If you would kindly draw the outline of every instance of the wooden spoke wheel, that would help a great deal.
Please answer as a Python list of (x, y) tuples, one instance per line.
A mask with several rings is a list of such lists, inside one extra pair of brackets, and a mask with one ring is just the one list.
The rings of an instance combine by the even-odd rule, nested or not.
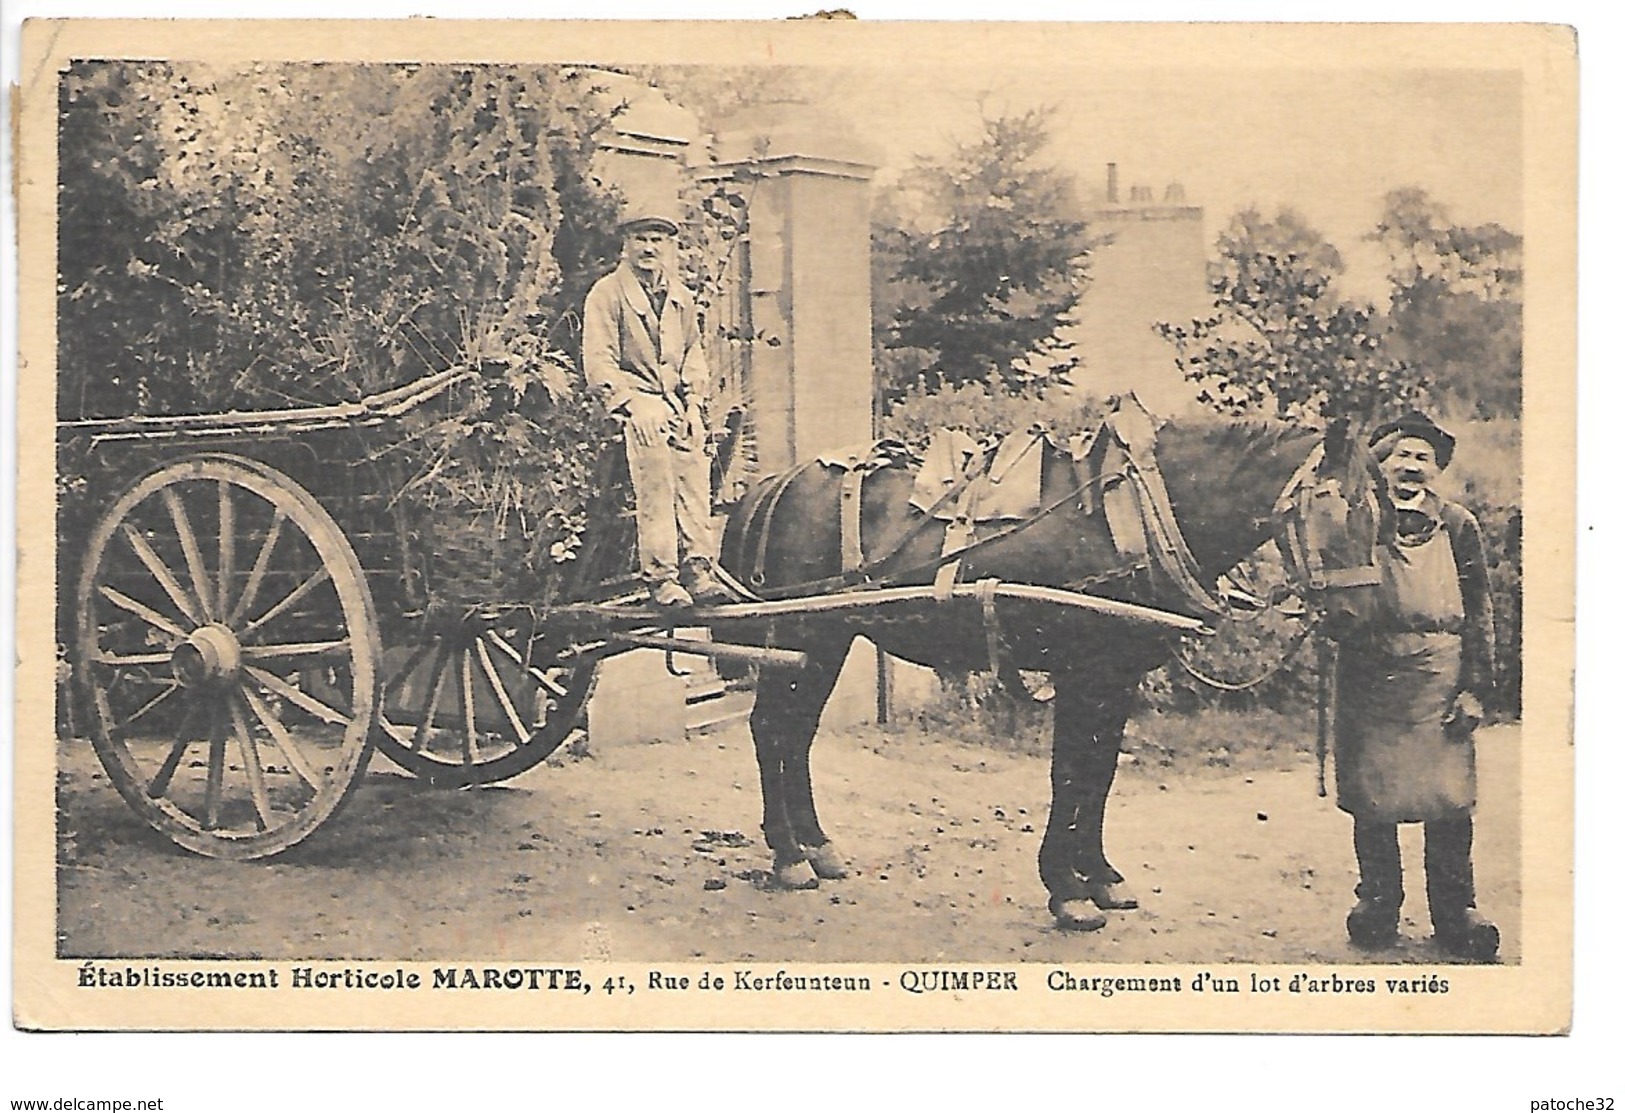
[(597, 656), (590, 652), (561, 663), (556, 657), (531, 655), (529, 632), (522, 623), (500, 611), (472, 614), (439, 630), (413, 648), (389, 651), (377, 747), (399, 766), (436, 786), (455, 788), (504, 780), (534, 767), (562, 744), (579, 724), (595, 680)]
[(355, 554), (331, 516), (295, 482), (267, 466), (232, 456), (199, 456), (159, 468), (136, 481), (94, 528), (78, 585), (75, 673), (91, 717), (93, 744), (114, 786), (143, 820), (184, 848), (215, 858), (252, 859), (276, 853), (304, 839), (339, 808), (364, 772), (376, 710), (380, 650), (373, 602)]

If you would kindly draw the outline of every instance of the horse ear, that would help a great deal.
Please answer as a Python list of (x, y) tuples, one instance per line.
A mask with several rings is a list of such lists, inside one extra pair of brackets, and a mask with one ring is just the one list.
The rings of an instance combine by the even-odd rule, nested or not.
[(1387, 478), (1374, 451), (1360, 437), (1351, 441), (1352, 449), (1350, 459), (1351, 490), (1356, 489), (1354, 483), (1360, 484), (1358, 489), (1370, 492), (1378, 507), (1377, 533), (1378, 541), (1384, 544), (1391, 543), (1397, 535), (1397, 510), (1392, 500)]
[(1322, 475), (1335, 475), (1345, 471), (1351, 456), (1350, 423), (1346, 417), (1335, 417), (1328, 422), (1324, 436), (1323, 460), (1321, 470)]
[(1339, 450), (1339, 454), (1346, 453), (1348, 448), (1351, 429), (1350, 419), (1341, 416), (1331, 419), (1328, 423), (1325, 436), (1328, 446), (1328, 453), (1334, 447)]

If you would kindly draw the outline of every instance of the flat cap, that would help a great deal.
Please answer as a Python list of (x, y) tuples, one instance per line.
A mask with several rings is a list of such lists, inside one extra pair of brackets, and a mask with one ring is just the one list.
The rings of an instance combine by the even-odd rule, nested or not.
[(648, 228), (655, 228), (665, 232), (669, 235), (676, 235), (680, 229), (676, 219), (664, 208), (645, 206), (628, 206), (619, 224), (621, 231), (627, 233)]
[(1414, 437), (1427, 441), (1434, 449), (1436, 458), (1440, 468), (1448, 467), (1453, 455), (1456, 440), (1455, 436), (1440, 426), (1430, 416), (1413, 409), (1398, 418), (1379, 425), (1370, 435), (1369, 444), (1375, 446), (1389, 438)]

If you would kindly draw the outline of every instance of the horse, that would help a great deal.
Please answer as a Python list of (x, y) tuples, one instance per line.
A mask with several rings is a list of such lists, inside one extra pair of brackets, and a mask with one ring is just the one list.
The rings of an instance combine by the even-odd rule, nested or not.
[[(720, 557), (723, 570), (767, 600), (829, 590), (932, 585), (950, 577), (962, 584), (999, 581), (1066, 589), (1194, 617), (1214, 617), (1213, 584), (1290, 519), (1317, 553), (1339, 561), (1367, 543), (1346, 537), (1358, 520), (1347, 497), (1376, 473), (1362, 442), (1339, 424), (1323, 434), (1283, 424), (1191, 418), (1154, 426), (1154, 445), (1132, 446), (1132, 467), (1089, 471), (1073, 446), (1036, 438), (1033, 450), (1042, 452), (1038, 511), (968, 539), (915, 504), (916, 472), (900, 461), (881, 462), (855, 485), (844, 471), (810, 461), (761, 483), (728, 518)], [(749, 722), (761, 781), (764, 838), (774, 858), (769, 884), (792, 891), (847, 877), (847, 865), (818, 819), (809, 756), (820, 718), (854, 638), (861, 633), (885, 653), (932, 668), (1044, 671), (1054, 687), (1050, 810), (1038, 856), (1038, 873), (1059, 928), (1091, 931), (1106, 924), (1105, 911), (1138, 907), (1138, 901), (1104, 851), (1104, 819), (1126, 723), (1140, 679), (1171, 656), (1176, 640), (1165, 627), (1037, 603), (991, 605), (992, 591), (966, 601), (963, 592), (940, 592), (918, 604), (866, 607), (733, 624), (734, 637), (802, 651), (803, 669), (762, 668)], [(1181, 550), (1185, 562), (1125, 558), (1103, 505), (1105, 485), (1145, 471), (1160, 472), (1161, 501), (1143, 483), (1136, 496), (1146, 517), (1169, 518), (1148, 548)], [(956, 563), (944, 560), (944, 544), (959, 554)], [(1292, 499), (1295, 489), (1324, 497)], [(1316, 529), (1301, 528), (1312, 510)]]

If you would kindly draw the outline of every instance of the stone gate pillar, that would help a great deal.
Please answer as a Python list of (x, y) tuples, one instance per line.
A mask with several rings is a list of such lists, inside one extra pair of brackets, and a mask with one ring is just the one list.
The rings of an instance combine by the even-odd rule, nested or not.
[[(742, 111), (718, 128), (716, 163), (705, 173), (729, 180), (748, 204), (747, 286), (751, 329), (759, 338), (748, 347), (751, 416), (760, 471), (780, 473), (799, 460), (874, 439), (874, 379), (871, 344), (870, 185), (878, 160), (876, 152), (826, 111), (802, 104), (773, 104)], [(877, 654), (873, 645), (861, 638), (855, 644), (821, 720), (826, 727), (874, 720), (877, 707)]]
[(660, 90), (622, 74), (603, 72), (594, 75), (603, 109), (617, 109), (599, 140), (592, 166), (595, 177), (620, 191), (631, 209), (646, 206), (675, 215), (691, 147), (699, 132), (696, 116), (671, 102)]
[(748, 203), (748, 291), (752, 327), (761, 338), (750, 345), (751, 412), (761, 470), (773, 473), (811, 455), (873, 438), (870, 294), (870, 183), (877, 160), (872, 149), (824, 111), (802, 104), (774, 104), (747, 109), (719, 127), (715, 162), (705, 174), (734, 181)]

